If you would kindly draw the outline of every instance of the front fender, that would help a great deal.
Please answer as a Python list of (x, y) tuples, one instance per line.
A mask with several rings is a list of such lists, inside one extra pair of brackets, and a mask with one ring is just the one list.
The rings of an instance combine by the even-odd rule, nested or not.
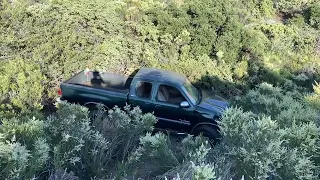
[(218, 129), (219, 129), (219, 126), (217, 124), (208, 122), (202, 122), (204, 123), (200, 123), (196, 124), (193, 128), (192, 126), (191, 133), (193, 133), (196, 128), (200, 126), (205, 125), (212, 126)]

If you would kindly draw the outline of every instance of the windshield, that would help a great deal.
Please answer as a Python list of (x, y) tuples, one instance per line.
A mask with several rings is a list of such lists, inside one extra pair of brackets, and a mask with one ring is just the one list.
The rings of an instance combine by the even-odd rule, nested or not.
[(187, 92), (187, 95), (192, 102), (194, 104), (195, 104), (200, 100), (201, 96), (201, 92), (198, 92), (200, 91), (196, 88), (187, 80), (186, 83), (185, 82), (183, 86), (185, 87), (185, 88)]

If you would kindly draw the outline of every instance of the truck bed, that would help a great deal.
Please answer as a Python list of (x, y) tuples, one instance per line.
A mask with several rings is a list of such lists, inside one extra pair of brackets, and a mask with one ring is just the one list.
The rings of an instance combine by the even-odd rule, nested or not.
[(88, 78), (85, 74), (84, 71), (82, 71), (65, 82), (65, 83), (70, 84), (86, 86), (91, 87), (113, 91), (125, 93), (129, 92), (130, 85), (133, 78), (133, 77), (109, 73), (105, 73), (105, 72), (101, 73), (96, 71), (92, 72), (90, 72)]

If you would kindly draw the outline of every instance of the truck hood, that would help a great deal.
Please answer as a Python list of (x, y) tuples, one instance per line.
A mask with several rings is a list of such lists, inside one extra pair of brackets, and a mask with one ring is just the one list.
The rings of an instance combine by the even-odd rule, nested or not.
[(225, 109), (229, 106), (229, 103), (226, 101), (220, 100), (216, 100), (219, 98), (216, 98), (208, 96), (208, 94), (204, 93), (203, 94), (202, 100), (198, 105), (198, 107), (211, 111), (213, 111), (218, 114), (221, 115)]
[(203, 99), (199, 105), (198, 103), (198, 107), (199, 107), (209, 110), (218, 112), (219, 114), (223, 114), (221, 113), (228, 107), (229, 103), (227, 102), (222, 101), (209, 98), (205, 98), (207, 99)]

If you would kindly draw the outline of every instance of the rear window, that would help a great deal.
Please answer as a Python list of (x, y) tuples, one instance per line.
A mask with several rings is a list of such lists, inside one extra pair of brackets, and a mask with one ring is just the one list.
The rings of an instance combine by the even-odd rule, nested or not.
[(148, 82), (145, 82), (141, 81), (137, 83), (136, 90), (136, 96), (140, 98), (144, 98), (149, 99), (151, 98), (152, 87), (152, 83)]

